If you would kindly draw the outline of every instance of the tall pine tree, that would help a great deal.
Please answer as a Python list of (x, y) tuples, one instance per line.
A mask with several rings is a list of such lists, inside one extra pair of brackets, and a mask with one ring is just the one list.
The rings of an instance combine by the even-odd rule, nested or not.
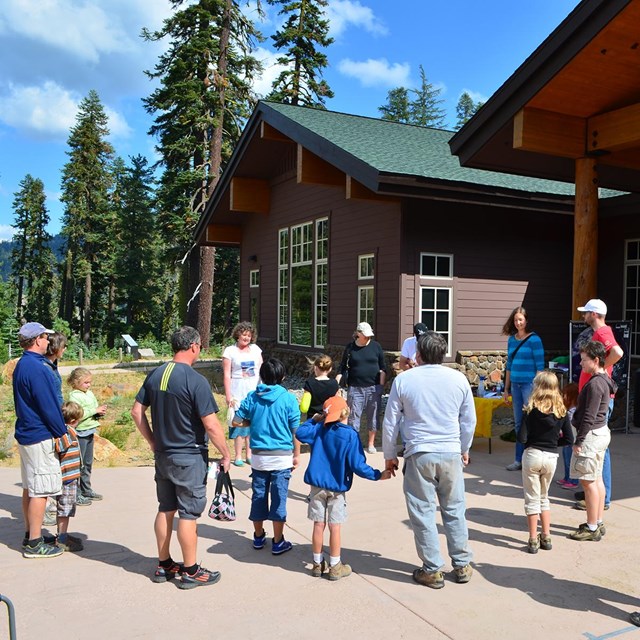
[(475, 102), (471, 97), (469, 93), (465, 91), (461, 94), (456, 107), (456, 114), (457, 118), (455, 130), (459, 130), (462, 126), (468, 122), (484, 103), (481, 101)]
[(159, 205), (158, 219), (163, 236), (170, 249), (167, 257), (175, 263), (187, 252), (192, 252), (189, 261), (190, 282), (183, 294), (198, 288), (197, 325), (204, 347), (209, 345), (215, 252), (212, 247), (202, 247), (197, 254), (193, 251), (191, 233), (219, 179), (221, 170), (254, 104), (254, 99), (250, 87), (253, 76), (260, 68), (259, 62), (250, 54), (259, 35), (250, 21), (246, 18), (235, 0), (202, 0), (192, 3), (181, 0), (171, 0), (175, 13), (164, 21), (162, 28), (156, 32), (142, 31), (146, 40), (155, 41), (170, 38), (170, 45), (148, 77), (160, 79), (160, 85), (144, 102), (147, 111), (156, 117), (150, 133), (158, 138), (158, 148), (164, 170), (158, 191)]
[(414, 99), (410, 101), (409, 110), (411, 124), (427, 127), (440, 128), (444, 126), (446, 113), (442, 105), (444, 101), (440, 96), (441, 90), (428, 81), (423, 66), (419, 65), (421, 83), (417, 89), (413, 89)]
[(328, 65), (327, 56), (318, 49), (328, 47), (334, 40), (328, 36), (329, 22), (324, 16), (324, 10), (328, 4), (327, 0), (267, 0), (268, 4), (282, 7), (278, 15), (288, 16), (283, 26), (271, 37), (277, 50), (286, 52), (277, 58), (277, 62), (285, 68), (274, 81), (268, 99), (282, 103), (320, 108), (324, 108), (326, 99), (334, 95), (326, 81), (322, 77), (322, 72)]
[(404, 87), (397, 87), (389, 91), (387, 95), (387, 103), (377, 109), (382, 113), (382, 119), (402, 123), (409, 123), (411, 119), (409, 108), (409, 90)]
[(16, 232), (13, 237), (14, 246), (11, 257), (12, 275), (16, 283), (17, 297), (15, 308), (17, 320), (37, 320), (50, 326), (53, 319), (51, 306), (55, 287), (54, 268), (55, 259), (49, 244), (51, 237), (45, 230), (49, 220), (43, 182), (28, 174), (19, 184), (20, 190), (14, 194), (14, 225)]
[[(70, 149), (67, 153), (69, 160), (63, 168), (62, 179), (62, 201), (65, 205), (62, 233), (67, 243), (67, 260), (65, 289), (66, 293), (62, 308), (62, 317), (72, 326), (78, 326), (83, 341), (89, 346), (93, 330), (100, 335), (103, 327), (98, 321), (104, 311), (105, 299), (104, 282), (100, 282), (101, 268), (100, 256), (104, 256), (104, 245), (112, 231), (113, 216), (110, 207), (109, 193), (112, 185), (111, 167), (114, 149), (106, 139), (109, 133), (107, 116), (97, 93), (92, 89), (79, 107), (75, 125), (71, 130), (68, 142)], [(76, 303), (80, 311), (77, 325), (74, 310)], [(92, 325), (93, 315), (97, 321)], [(100, 287), (93, 286), (99, 283)]]

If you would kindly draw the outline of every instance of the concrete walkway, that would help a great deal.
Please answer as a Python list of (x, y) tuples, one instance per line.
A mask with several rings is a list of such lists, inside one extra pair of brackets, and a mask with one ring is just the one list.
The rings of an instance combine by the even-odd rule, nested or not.
[[(468, 517), (475, 570), (471, 583), (459, 585), (449, 578), (444, 589), (436, 591), (412, 583), (411, 573), (418, 563), (403, 499), (401, 478), (375, 483), (356, 478), (349, 496), (349, 520), (343, 529), (343, 560), (351, 564), (355, 574), (335, 583), (309, 576), (311, 522), (306, 519), (304, 469), (295, 471), (291, 482), (286, 537), (294, 543), (293, 551), (277, 558), (271, 555), (269, 545), (262, 551), (252, 550), (248, 515), (250, 492), (249, 469), (233, 469), (239, 517), (234, 523), (216, 523), (205, 516), (201, 519), (199, 555), (205, 567), (219, 569), (223, 579), (216, 585), (183, 592), (172, 583), (156, 585), (148, 579), (156, 564), (152, 524), (156, 508), (152, 468), (95, 468), (93, 485), (106, 499), (79, 510), (71, 529), (86, 539), (84, 552), (47, 560), (25, 560), (18, 551), (23, 533), (18, 469), (0, 469), (0, 593), (14, 602), (19, 640), (62, 637), (72, 640), (90, 638), (244, 638), (288, 640), (314, 638), (385, 638), (477, 640), (503, 638), (558, 640), (621, 637), (640, 640), (640, 630), (626, 621), (629, 612), (640, 609), (638, 573), (640, 549), (640, 435), (614, 434), (612, 445), (615, 489), (614, 504), (607, 514), (607, 536), (600, 542), (573, 542), (565, 535), (584, 520), (584, 513), (570, 509), (572, 493), (553, 485), (553, 551), (526, 554), (527, 535), (519, 473), (503, 468), (512, 458), (512, 445), (494, 439), (492, 456), (485, 440), (477, 440), (467, 474)], [(0, 604), (0, 638), (9, 637), (4, 608)], [(372, 465), (382, 467), (383, 455), (368, 456)], [(181, 558), (176, 540), (173, 557)]]

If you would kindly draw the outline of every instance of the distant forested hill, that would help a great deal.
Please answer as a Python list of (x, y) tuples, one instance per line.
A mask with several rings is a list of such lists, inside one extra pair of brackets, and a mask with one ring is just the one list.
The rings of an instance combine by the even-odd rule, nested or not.
[[(0, 241), (0, 277), (4, 282), (9, 278), (11, 271), (11, 255), (15, 244), (11, 241)], [(51, 243), (51, 247), (58, 261), (62, 261), (64, 245), (64, 238), (59, 234), (52, 238)]]

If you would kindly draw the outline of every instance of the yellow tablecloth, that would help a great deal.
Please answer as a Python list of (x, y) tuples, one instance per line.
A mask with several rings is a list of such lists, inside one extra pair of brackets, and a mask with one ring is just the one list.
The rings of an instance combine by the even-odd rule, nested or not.
[(503, 398), (496, 398), (474, 397), (474, 401), (477, 419), (475, 431), (475, 436), (491, 438), (492, 434), (492, 416), (495, 409), (506, 404)]

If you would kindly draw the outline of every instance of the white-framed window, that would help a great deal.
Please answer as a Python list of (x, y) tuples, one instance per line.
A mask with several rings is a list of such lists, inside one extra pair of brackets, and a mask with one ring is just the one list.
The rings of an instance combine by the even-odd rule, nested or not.
[(358, 313), (357, 322), (367, 322), (372, 325), (374, 324), (374, 286), (358, 286)]
[(453, 289), (448, 287), (420, 286), (420, 304), (419, 313), (420, 321), (427, 325), (430, 330), (434, 330), (445, 338), (448, 346), (447, 355), (451, 355), (452, 315), (452, 309)]
[(453, 278), (453, 255), (447, 254), (428, 253), (424, 252), (420, 254), (420, 274), (422, 277), (439, 278)]
[(358, 256), (358, 279), (361, 280), (373, 279), (375, 274), (374, 269), (374, 254), (366, 254)]
[(250, 270), (249, 275), (249, 286), (253, 288), (254, 287), (259, 287), (260, 283), (260, 272), (257, 268), (256, 270)]
[(290, 345), (324, 347), (327, 339), (328, 311), (328, 243), (329, 237), (328, 218), (319, 219), (279, 230), (278, 258), (278, 342)]
[(640, 239), (625, 240), (624, 288), (624, 319), (633, 320), (630, 351), (632, 356), (640, 356), (640, 328), (639, 324), (640, 320)]

